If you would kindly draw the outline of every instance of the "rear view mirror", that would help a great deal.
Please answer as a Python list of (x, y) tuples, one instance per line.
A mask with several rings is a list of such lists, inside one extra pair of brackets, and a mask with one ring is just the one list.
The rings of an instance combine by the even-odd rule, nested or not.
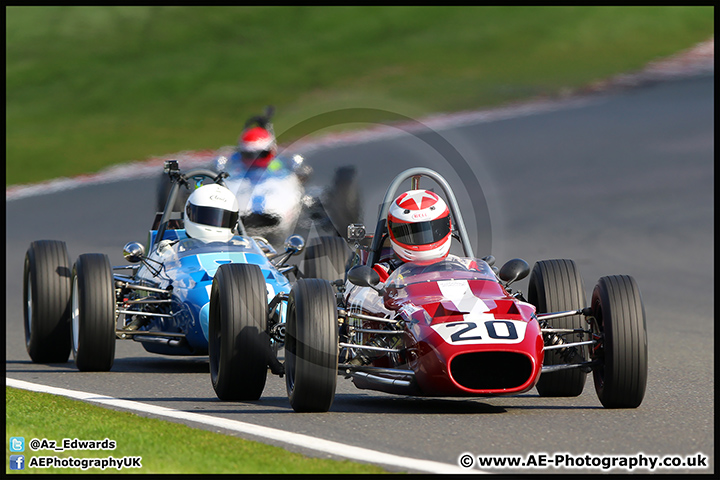
[(507, 286), (516, 281), (524, 278), (529, 274), (530, 270), (529, 264), (521, 259), (518, 258), (507, 261), (501, 268), (498, 275), (501, 280), (505, 282)]
[(145, 252), (144, 246), (138, 242), (128, 242), (123, 248), (123, 255), (126, 260), (130, 263), (136, 263), (141, 261), (144, 256)]
[(288, 237), (284, 243), (285, 251), (294, 255), (303, 251), (305, 247), (305, 240), (301, 235), (295, 234)]
[(366, 265), (357, 265), (349, 270), (347, 273), (347, 278), (352, 284), (363, 287), (376, 287), (380, 282), (380, 278), (378, 273), (370, 267)]

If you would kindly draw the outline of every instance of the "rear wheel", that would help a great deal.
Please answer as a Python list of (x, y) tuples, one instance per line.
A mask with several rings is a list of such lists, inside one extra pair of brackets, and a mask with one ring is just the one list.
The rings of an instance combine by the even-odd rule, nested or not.
[[(561, 259), (536, 262), (529, 279), (528, 299), (531, 304), (535, 305), (538, 313), (544, 313), (582, 309), (586, 306), (585, 292), (582, 280), (572, 260)], [(579, 368), (542, 373), (536, 387), (540, 396), (561, 397), (578, 396), (583, 392), (587, 374)], [(575, 348), (574, 350), (562, 349), (545, 351), (544, 365), (557, 365), (587, 359), (584, 349)], [(584, 320), (582, 316), (576, 315), (552, 320), (552, 327), (560, 329), (580, 329), (584, 327)], [(582, 339), (572, 335), (559, 336), (567, 343)]]
[(260, 398), (266, 382), (270, 341), (267, 332), (267, 295), (266, 284), (261, 270), (257, 265), (247, 264), (228, 264), (220, 266), (214, 277), (211, 292), (209, 312), (209, 354), (212, 385), (219, 399), (227, 401), (248, 400), (256, 400)]
[(331, 284), (319, 279), (299, 279), (292, 289), (288, 303), (288, 311), (285, 342), (285, 367), (287, 392), (292, 408), (298, 412), (323, 412), (328, 411), (334, 399), (337, 379), (338, 359), (338, 330), (336, 300)]
[(115, 352), (116, 306), (112, 269), (108, 257), (103, 254), (85, 254), (79, 256), (73, 269), (71, 313), (72, 325), (72, 348), (76, 367), (82, 371), (109, 371), (113, 365)]
[(23, 292), (24, 299), (23, 307), (26, 347), (31, 360), (36, 363), (67, 363), (71, 349), (70, 322), (71, 270), (66, 244), (61, 241), (47, 240), (39, 240), (31, 243), (25, 257)]
[(600, 277), (593, 291), (591, 306), (594, 318), (593, 331), (602, 337), (602, 341), (592, 356), (601, 363), (593, 369), (593, 376), (597, 394), (604, 408), (634, 408), (640, 405), (644, 397), (647, 377), (647, 339), (644, 306), (638, 286), (632, 277), (624, 275)]
[(330, 236), (323, 236), (318, 238), (310, 245), (306, 249), (304, 258), (303, 277), (323, 279), (332, 282), (338, 279), (344, 279), (346, 265), (352, 253), (344, 239), (340, 237)]

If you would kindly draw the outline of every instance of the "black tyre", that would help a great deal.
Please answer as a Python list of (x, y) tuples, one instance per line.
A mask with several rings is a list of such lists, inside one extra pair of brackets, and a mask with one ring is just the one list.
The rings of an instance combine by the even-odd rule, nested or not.
[(647, 376), (647, 338), (644, 306), (638, 286), (632, 277), (625, 275), (600, 277), (593, 291), (591, 303), (594, 318), (593, 331), (602, 337), (602, 342), (593, 354), (593, 359), (599, 359), (601, 364), (593, 369), (593, 376), (597, 394), (604, 408), (634, 408), (640, 405), (645, 395)]
[(84, 254), (79, 256), (74, 266), (72, 275), (71, 332), (73, 357), (79, 371), (110, 371), (114, 361), (116, 337), (116, 302), (112, 269), (108, 257), (103, 254)]
[(338, 168), (335, 173), (332, 185), (327, 196), (326, 209), (333, 227), (341, 236), (345, 237), (347, 233), (347, 225), (361, 221), (361, 200), (360, 189), (358, 184), (356, 168), (353, 166), (344, 166)]
[(297, 412), (323, 412), (328, 411), (334, 399), (337, 379), (338, 357), (338, 330), (336, 300), (331, 284), (319, 279), (299, 279), (292, 289), (288, 303), (288, 313), (285, 342), (285, 368), (287, 392), (292, 408)]
[(23, 287), (23, 307), (26, 347), (31, 360), (36, 363), (67, 363), (71, 350), (70, 323), (71, 270), (66, 244), (62, 241), (48, 240), (39, 240), (31, 243), (25, 257)]
[(267, 331), (267, 310), (268, 306), (266, 284), (261, 270), (257, 265), (247, 264), (227, 264), (220, 266), (214, 277), (211, 292), (209, 312), (209, 359), (212, 385), (219, 399), (226, 401), (255, 400), (260, 398), (266, 382), (270, 341)]
[[(586, 306), (586, 300), (583, 282), (572, 260), (561, 259), (540, 261), (535, 264), (529, 279), (528, 294), (528, 301), (536, 307), (538, 313), (544, 313), (582, 309)], [(568, 397), (581, 395), (588, 374), (576, 368), (542, 374), (536, 386), (539, 396), (558, 397)], [(551, 327), (561, 329), (578, 329), (584, 327), (584, 318), (580, 315), (551, 320)], [(566, 364), (573, 359), (567, 349), (545, 351), (544, 365)], [(587, 360), (586, 349), (575, 347), (575, 362), (578, 354), (581, 360)], [(580, 341), (582, 336), (564, 335), (565, 342)]]
[(334, 236), (325, 236), (315, 239), (305, 250), (304, 262), (302, 270), (303, 277), (308, 278), (316, 278), (326, 280), (330, 282), (340, 279), (344, 279), (346, 265), (352, 253), (346, 242), (343, 238)]

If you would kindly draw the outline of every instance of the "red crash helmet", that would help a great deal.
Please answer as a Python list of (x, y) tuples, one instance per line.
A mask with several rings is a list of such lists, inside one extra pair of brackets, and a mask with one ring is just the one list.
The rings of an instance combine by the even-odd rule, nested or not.
[(389, 210), (387, 221), (389, 234), (392, 247), (397, 256), (406, 262), (425, 263), (431, 263), (443, 259), (448, 255), (451, 243), (451, 234), (452, 230), (449, 210), (443, 199), (433, 192), (426, 190), (412, 190), (402, 194), (394, 200)]
[(274, 157), (276, 153), (276, 141), (273, 135), (267, 129), (260, 127), (253, 127), (244, 131), (239, 140), (239, 149), (242, 159), (246, 164), (258, 167), (267, 167)]

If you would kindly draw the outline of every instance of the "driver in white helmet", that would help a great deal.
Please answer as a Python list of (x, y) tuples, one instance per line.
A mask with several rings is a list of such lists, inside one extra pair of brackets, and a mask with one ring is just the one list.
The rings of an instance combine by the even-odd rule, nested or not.
[(218, 184), (210, 184), (199, 187), (191, 194), (186, 202), (184, 222), (186, 233), (188, 237), (206, 242), (228, 242), (234, 235), (234, 229), (238, 226), (239, 210), (239, 204), (235, 195), (227, 188)]
[(179, 240), (162, 240), (159, 244), (158, 250), (165, 255), (171, 254), (175, 249), (180, 252), (211, 242), (230, 242), (235, 234), (238, 225), (239, 211), (239, 204), (235, 195), (227, 188), (218, 184), (209, 184), (201, 186), (192, 192), (186, 202), (184, 212), (184, 225), (187, 239)]

